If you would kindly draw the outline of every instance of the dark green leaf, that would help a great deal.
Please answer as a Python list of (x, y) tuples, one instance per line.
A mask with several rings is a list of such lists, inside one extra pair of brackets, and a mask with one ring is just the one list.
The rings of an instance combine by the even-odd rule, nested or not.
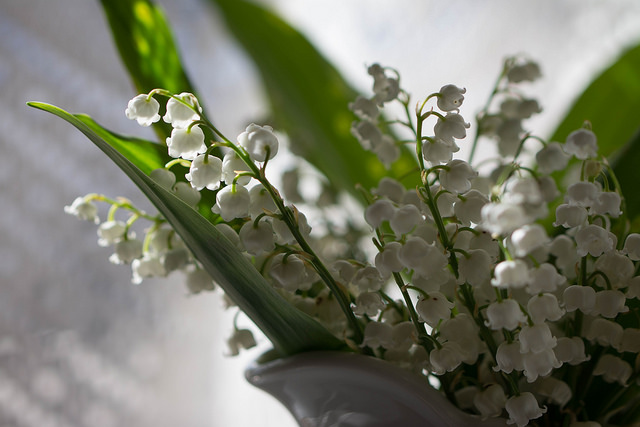
[[(122, 59), (132, 79), (138, 93), (146, 93), (157, 88), (163, 88), (173, 93), (190, 92), (196, 94), (182, 66), (170, 28), (162, 10), (150, 0), (101, 0), (102, 6), (107, 17), (115, 43)], [(154, 128), (163, 141), (171, 132), (171, 126), (161, 121), (154, 124)]]
[(627, 51), (610, 67), (594, 80), (576, 101), (565, 118), (554, 133), (551, 140), (564, 141), (569, 133), (581, 127), (586, 120), (591, 122), (593, 130), (597, 134), (600, 154), (609, 156), (629, 141), (640, 126), (640, 60), (640, 45)]
[[(292, 139), (292, 150), (303, 157), (323, 172), (336, 188), (354, 192), (357, 183), (367, 188), (377, 186), (378, 180), (387, 173), (376, 156), (364, 150), (350, 132), (350, 127), (354, 117), (348, 109), (348, 103), (353, 101), (357, 94), (344, 80), (333, 66), (316, 50), (306, 38), (273, 13), (253, 3), (242, 0), (213, 0), (221, 12), (229, 29), (253, 60), (263, 80), (270, 101), (275, 126), (286, 131)], [(392, 176), (402, 177), (417, 167), (409, 152), (404, 152), (402, 159), (394, 165)]]
[(638, 182), (640, 178), (639, 170), (640, 160), (640, 127), (634, 137), (621, 149), (615, 152), (611, 160), (611, 165), (620, 185), (622, 193), (625, 199), (625, 213), (627, 217), (631, 222), (632, 232), (640, 232), (640, 191), (638, 191)]
[(227, 294), (252, 320), (265, 334), (283, 355), (287, 355), (309, 350), (333, 350), (341, 348), (345, 345), (332, 335), (315, 320), (296, 309), (287, 302), (271, 287), (246, 258), (203, 217), (180, 200), (157, 184), (82, 121), (70, 113), (48, 104), (31, 102), (30, 106), (49, 112), (65, 120), (77, 128), (113, 160), (142, 191), (173, 227), (202, 265)]

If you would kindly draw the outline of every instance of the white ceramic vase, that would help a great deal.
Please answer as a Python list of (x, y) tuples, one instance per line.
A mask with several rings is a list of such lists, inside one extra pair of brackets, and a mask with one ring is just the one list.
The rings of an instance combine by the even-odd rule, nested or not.
[(504, 427), (507, 423), (502, 419), (482, 420), (459, 410), (440, 393), (428, 385), (424, 379), (382, 360), (357, 354), (334, 352), (310, 352), (261, 364), (255, 363), (246, 370), (246, 377), (250, 383), (274, 396), (290, 411), (301, 427), (450, 427)]

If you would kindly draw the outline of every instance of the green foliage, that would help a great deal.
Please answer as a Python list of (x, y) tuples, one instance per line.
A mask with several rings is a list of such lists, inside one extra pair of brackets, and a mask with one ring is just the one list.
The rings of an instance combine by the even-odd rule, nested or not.
[[(168, 23), (161, 8), (149, 0), (100, 0), (109, 23), (114, 40), (123, 62), (126, 67), (138, 93), (147, 93), (156, 88), (163, 88), (173, 93), (190, 92), (196, 94), (184, 70)], [(161, 121), (152, 125), (162, 141), (171, 134), (171, 126)]]
[[(367, 188), (377, 186), (379, 179), (385, 175), (385, 170), (374, 154), (364, 150), (350, 132), (350, 127), (354, 117), (346, 106), (356, 98), (357, 94), (345, 81), (338, 72), (315, 48), (306, 38), (273, 13), (251, 2), (242, 0), (213, 0), (223, 15), (227, 27), (254, 62), (261, 76), (270, 101), (275, 128), (285, 130), (291, 138), (292, 150), (303, 157), (321, 171), (336, 188), (355, 193), (357, 183)], [(415, 162), (408, 150), (403, 150), (403, 158), (394, 165), (392, 173), (395, 177), (403, 177), (415, 168)]]
[(238, 306), (267, 336), (282, 355), (288, 355), (309, 350), (323, 350), (340, 349), (344, 345), (315, 320), (288, 304), (266, 281), (240, 251), (236, 248), (207, 220), (172, 194), (157, 184), (79, 118), (63, 110), (49, 104), (30, 102), (30, 106), (49, 112), (65, 120), (77, 128), (110, 158), (143, 192), (181, 237), (190, 250), (211, 276)]

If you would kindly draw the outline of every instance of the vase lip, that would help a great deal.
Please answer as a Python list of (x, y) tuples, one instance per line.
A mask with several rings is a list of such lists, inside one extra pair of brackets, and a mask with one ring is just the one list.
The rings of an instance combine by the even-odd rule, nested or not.
[[(253, 385), (277, 397), (285, 388), (296, 389), (302, 384), (306, 386), (319, 380), (326, 387), (348, 389), (355, 383), (362, 384), (374, 393), (389, 392), (409, 407), (430, 407), (433, 413), (438, 413), (448, 420), (444, 425), (455, 425), (492, 427), (505, 426), (505, 419), (490, 419), (481, 421), (480, 417), (465, 413), (447, 400), (443, 393), (432, 387), (426, 378), (404, 369), (388, 361), (365, 355), (352, 352), (328, 351), (310, 351), (282, 358), (269, 360), (261, 363), (260, 358), (250, 364), (245, 371), (246, 380)], [(280, 401), (287, 401), (280, 396)]]

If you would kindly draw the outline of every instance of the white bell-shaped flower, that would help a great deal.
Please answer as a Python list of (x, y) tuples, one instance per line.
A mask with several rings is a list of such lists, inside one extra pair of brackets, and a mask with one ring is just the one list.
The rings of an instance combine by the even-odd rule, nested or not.
[(520, 332), (518, 338), (520, 342), (520, 350), (523, 354), (528, 352), (539, 353), (545, 350), (552, 349), (557, 345), (557, 339), (552, 334), (549, 327), (546, 323), (541, 323), (530, 326), (527, 325), (523, 327)]
[(500, 262), (495, 266), (494, 273), (494, 277), (491, 281), (492, 286), (500, 288), (507, 288), (516, 289), (525, 286), (530, 280), (529, 273), (529, 269), (526, 263), (523, 260), (517, 259), (515, 260), (508, 260)]
[(524, 373), (529, 383), (534, 382), (539, 377), (543, 377), (550, 374), (552, 370), (560, 367), (563, 364), (557, 360), (554, 351), (548, 348), (536, 353), (532, 352), (523, 353), (522, 358), (523, 356)]
[(196, 268), (186, 273), (186, 285), (190, 292), (194, 294), (199, 293), (203, 291), (211, 291), (215, 289), (215, 285), (213, 280), (207, 271), (200, 268)]
[(275, 248), (275, 236), (270, 222), (265, 220), (260, 220), (256, 225), (256, 221), (247, 221), (242, 227), (239, 232), (239, 236), (243, 246), (248, 253), (252, 255), (260, 255), (266, 252), (272, 252)]
[(452, 140), (447, 141), (434, 137), (433, 139), (423, 143), (422, 150), (424, 160), (433, 166), (447, 163), (451, 161), (453, 157), (453, 153), (458, 152), (460, 149), (456, 143)]
[(585, 129), (581, 129), (574, 131), (568, 135), (564, 148), (565, 152), (572, 155), (581, 160), (597, 157), (598, 148), (596, 135), (591, 130)]
[(588, 212), (584, 207), (576, 205), (566, 204), (560, 204), (556, 209), (556, 221), (552, 224), (557, 227), (561, 226), (565, 228), (571, 228), (581, 226), (587, 223)]
[(415, 326), (412, 322), (408, 321), (404, 321), (398, 323), (393, 326), (392, 331), (393, 348), (398, 350), (409, 351), (410, 349), (416, 341), (417, 333)]
[(98, 241), (98, 245), (104, 247), (114, 244), (124, 238), (124, 236), (126, 229), (126, 225), (124, 222), (116, 220), (109, 220), (109, 221), (102, 222), (98, 228), (97, 233), (99, 237)]
[(592, 314), (598, 314), (603, 317), (608, 318), (615, 318), (620, 313), (625, 313), (629, 311), (629, 307), (625, 306), (626, 299), (625, 294), (618, 290), (604, 290), (596, 293), (596, 302)]
[(145, 253), (141, 258), (137, 258), (131, 261), (132, 276), (131, 283), (138, 284), (142, 283), (144, 278), (155, 277), (163, 277), (167, 274), (159, 257), (155, 254)]
[(177, 182), (173, 188), (173, 193), (180, 199), (188, 205), (194, 207), (198, 204), (201, 198), (200, 192), (189, 184), (185, 182)]
[(85, 197), (77, 197), (72, 203), (72, 204), (64, 207), (64, 212), (68, 214), (73, 215), (79, 219), (83, 220), (92, 221), (97, 225), (100, 221), (98, 215), (98, 210), (95, 204), (91, 202), (86, 200)]
[(212, 155), (206, 156), (205, 154), (201, 154), (194, 159), (191, 164), (189, 173), (184, 176), (191, 184), (195, 188), (199, 191), (206, 187), (208, 190), (214, 190), (219, 187), (222, 176), (222, 160)]
[[(223, 156), (222, 173), (223, 179), (226, 184), (231, 185), (237, 176), (242, 173), (249, 172), (250, 168), (244, 162), (235, 152), (230, 151)], [(236, 180), (237, 184), (246, 185), (251, 181), (251, 177), (247, 175), (243, 175)]]
[(194, 95), (190, 93), (185, 92), (170, 98), (167, 103), (166, 112), (162, 119), (167, 123), (170, 123), (175, 128), (185, 128), (189, 126), (193, 120), (199, 120), (199, 112), (202, 112), (202, 108), (199, 105), (198, 101)]
[(356, 114), (360, 119), (364, 120), (375, 121), (379, 115), (380, 111), (377, 104), (372, 100), (366, 98), (362, 96), (358, 96), (354, 102), (349, 103), (348, 108)]
[(440, 249), (434, 245), (431, 245), (419, 237), (411, 236), (406, 241), (400, 251), (399, 256), (401, 261), (406, 268), (413, 270), (422, 276), (428, 278), (439, 275), (446, 267), (448, 263), (447, 258)]
[(597, 343), (602, 346), (610, 346), (616, 349), (620, 347), (623, 335), (623, 327), (619, 324), (613, 321), (597, 317), (593, 320), (587, 329), (585, 336), (589, 341)]
[(535, 393), (548, 398), (553, 403), (557, 405), (561, 408), (565, 406), (569, 401), (573, 394), (571, 389), (567, 383), (554, 377), (550, 376), (551, 377), (544, 378), (537, 382), (534, 386)]
[(386, 169), (390, 169), (391, 165), (400, 157), (401, 152), (399, 147), (391, 136), (387, 135), (383, 135), (383, 136), (379, 143), (372, 148), (372, 152), (377, 156), (379, 161), (383, 164)]
[(134, 238), (129, 238), (127, 239), (118, 241), (114, 246), (114, 253), (109, 257), (109, 261), (114, 264), (128, 264), (138, 258), (142, 257), (143, 253), (142, 254), (143, 245), (142, 241)]
[(357, 267), (352, 263), (348, 261), (344, 260), (336, 260), (331, 265), (331, 270), (336, 274), (339, 279), (346, 284), (351, 282), (357, 271)]
[[(292, 244), (296, 242), (296, 239), (285, 221), (278, 219), (273, 219), (272, 224), (277, 237), (277, 242), (281, 244)], [(306, 216), (301, 212), (297, 211), (294, 205), (289, 207), (294, 210), (294, 215), (297, 220), (297, 224), (299, 231), (303, 238), (307, 238), (313, 228), (308, 223)]]
[(459, 114), (455, 113), (447, 113), (443, 120), (440, 117), (434, 127), (434, 133), (436, 138), (448, 142), (453, 142), (454, 139), (462, 139), (466, 137), (466, 130), (470, 127), (469, 123), (465, 122), (463, 117)]
[(557, 142), (552, 142), (536, 153), (536, 160), (539, 172), (543, 174), (550, 174), (556, 171), (566, 169), (570, 156), (563, 151), (561, 145)]
[(379, 145), (383, 139), (383, 135), (380, 129), (373, 122), (366, 120), (361, 121), (353, 121), (351, 128), (351, 133), (360, 143), (363, 149), (370, 151)]
[(478, 174), (468, 163), (463, 160), (455, 159), (446, 164), (439, 174), (440, 183), (444, 189), (453, 193), (463, 193), (467, 191), (471, 188), (471, 180), (477, 176)]
[(549, 238), (544, 228), (538, 224), (529, 224), (517, 229), (511, 234), (510, 241), (513, 247), (514, 255), (518, 257), (524, 257), (536, 249), (537, 249), (549, 242)]
[(513, 65), (508, 69), (507, 73), (507, 77), (510, 83), (520, 83), (526, 81), (534, 81), (541, 77), (541, 71), (539, 65), (535, 62), (530, 60), (525, 62)]
[(557, 299), (555, 295), (548, 293), (541, 293), (530, 298), (527, 304), (527, 311), (534, 323), (542, 323), (547, 320), (554, 321), (559, 320), (564, 315), (564, 311), (560, 307)]
[(250, 201), (250, 196), (248, 190), (244, 187), (240, 185), (228, 185), (217, 192), (216, 197), (216, 204), (214, 206), (224, 221), (230, 221), (236, 218), (243, 218), (248, 216), (248, 212)]
[(454, 303), (449, 301), (441, 292), (430, 292), (427, 296), (422, 297), (416, 304), (415, 308), (420, 317), (421, 320), (427, 323), (431, 327), (435, 328), (441, 320), (449, 319), (451, 315), (451, 310), (455, 305)]
[(562, 271), (563, 271), (566, 277), (569, 278), (575, 277), (575, 266), (579, 259), (576, 249), (575, 241), (564, 233), (555, 237), (549, 246), (550, 253), (556, 257), (555, 265)]
[(541, 196), (543, 201), (547, 203), (551, 203), (561, 194), (557, 187), (555, 180), (549, 176), (540, 176), (537, 180)]
[(589, 360), (591, 356), (586, 356), (585, 351), (585, 347), (583, 339), (580, 337), (559, 337), (555, 348), (553, 349), (558, 361), (562, 363), (568, 363), (571, 365), (577, 365)]
[(634, 328), (625, 328), (622, 337), (620, 347), (620, 351), (627, 352), (640, 353), (640, 329)]
[(482, 217), (481, 213), (483, 206), (489, 203), (489, 199), (479, 191), (475, 189), (471, 189), (462, 195), (459, 195), (454, 205), (454, 212), (456, 216), (461, 223), (468, 226), (472, 223), (477, 224), (481, 223)]
[(563, 300), (564, 306), (567, 312), (571, 312), (578, 309), (586, 314), (592, 313), (594, 309), (596, 301), (596, 293), (594, 289), (588, 286), (572, 285), (563, 290)]
[(555, 292), (559, 286), (563, 285), (566, 281), (565, 277), (559, 273), (553, 265), (549, 263), (542, 263), (537, 267), (529, 270), (529, 277), (530, 279), (526, 286), (526, 289), (529, 294), (534, 295), (545, 292)]
[(510, 157), (515, 155), (521, 143), (522, 135), (524, 131), (521, 119), (517, 118), (507, 118), (502, 121), (496, 130), (496, 135), (498, 139), (498, 152), (503, 157)]
[(499, 330), (503, 329), (512, 330), (519, 326), (518, 325), (527, 321), (526, 317), (522, 311), (517, 301), (512, 299), (504, 299), (504, 300), (491, 303), (486, 310), (486, 315), (487, 319), (485, 322), (486, 326), (493, 330)]
[(640, 234), (636, 233), (630, 233), (625, 240), (624, 246), (621, 252), (627, 255), (630, 260), (636, 261), (640, 260)]
[(452, 84), (449, 84), (442, 87), (438, 93), (437, 104), (438, 108), (443, 111), (447, 112), (451, 111), (458, 110), (462, 104), (466, 90), (465, 88), (460, 88)]
[(599, 215), (607, 215), (612, 218), (618, 218), (622, 212), (620, 208), (621, 204), (621, 198), (619, 194), (615, 192), (603, 192), (605, 191), (599, 193), (591, 207), (591, 213)]
[(419, 223), (423, 221), (423, 216), (419, 209), (415, 205), (409, 204), (400, 207), (394, 211), (393, 216), (390, 220), (389, 223), (394, 233), (398, 238), (403, 235), (408, 233), (414, 229)]
[[(458, 199), (456, 194), (448, 192), (443, 192), (438, 195), (436, 203), (438, 211), (443, 218), (450, 217), (454, 215), (454, 204)], [(435, 194), (442, 189), (438, 186), (433, 186), (431, 190), (433, 194)], [(429, 210), (426, 214), (430, 217), (431, 214)]]
[(383, 348), (392, 348), (393, 344), (392, 332), (393, 328), (389, 323), (373, 321), (366, 324), (364, 331), (364, 336), (362, 346), (366, 346), (375, 349), (382, 347)]
[(247, 329), (235, 329), (231, 337), (227, 339), (227, 345), (229, 350), (228, 356), (237, 356), (241, 349), (249, 349), (255, 347), (257, 344), (252, 332)]
[(288, 291), (293, 292), (297, 290), (303, 290), (308, 289), (310, 285), (307, 281), (307, 276), (306, 267), (304, 263), (297, 255), (281, 253), (273, 257), (270, 270), (270, 275), (275, 281), (277, 285)]
[(379, 199), (375, 201), (365, 209), (365, 220), (371, 227), (376, 228), (380, 226), (383, 222), (391, 220), (397, 209), (391, 200), (385, 199)]
[(461, 255), (458, 262), (459, 272), (465, 281), (475, 287), (481, 286), (489, 280), (492, 267), (492, 261), (490, 256), (484, 249), (470, 249), (466, 251), (468, 256)]
[(390, 277), (392, 273), (400, 272), (404, 267), (399, 257), (399, 254), (402, 244), (398, 242), (389, 242), (384, 246), (383, 250), (376, 255), (375, 260), (375, 264), (382, 277), (386, 279)]
[(634, 277), (628, 281), (628, 288), (626, 292), (626, 297), (629, 299), (635, 298), (640, 299), (640, 276), (635, 276), (637, 277)]
[(171, 157), (192, 160), (196, 158), (198, 154), (204, 153), (206, 149), (204, 134), (200, 126), (196, 125), (189, 128), (174, 128), (171, 133), (170, 137), (166, 138), (166, 143), (168, 148), (168, 152)]
[(538, 205), (544, 201), (542, 194), (540, 190), (540, 186), (537, 180), (531, 177), (522, 177), (514, 176), (505, 183), (505, 191), (502, 197), (502, 203), (517, 204), (522, 206), (527, 205)]
[(546, 407), (540, 408), (536, 399), (532, 393), (528, 392), (523, 392), (516, 396), (509, 398), (505, 404), (505, 408), (510, 416), (506, 424), (515, 424), (519, 427), (524, 427), (528, 425), (530, 420), (539, 418), (548, 411)]
[(502, 387), (497, 384), (491, 384), (482, 391), (479, 392), (474, 396), (473, 403), (476, 408), (480, 413), (481, 419), (486, 419), (492, 417), (499, 417), (504, 408), (507, 398)]
[(383, 177), (379, 182), (377, 187), (371, 190), (373, 194), (381, 198), (386, 198), (396, 203), (402, 203), (406, 190), (402, 183), (392, 178), (388, 177)]
[(565, 198), (567, 203), (574, 205), (585, 207), (589, 207), (592, 206), (600, 193), (600, 188), (594, 183), (586, 181), (581, 181), (571, 184), (567, 189), (567, 193)]
[(368, 69), (368, 73), (374, 78), (373, 91), (375, 95), (375, 98), (379, 105), (394, 100), (400, 92), (400, 89), (398, 79), (389, 77), (385, 73), (385, 69), (378, 64), (373, 64)]
[(523, 357), (520, 351), (520, 344), (516, 341), (509, 343), (505, 341), (498, 346), (496, 357), (497, 366), (493, 367), (493, 371), (497, 372), (501, 371), (508, 374), (514, 370), (518, 371), (522, 371), (524, 367)]
[(258, 162), (263, 162), (274, 157), (278, 153), (279, 144), (276, 136), (273, 131), (273, 128), (269, 126), (260, 126), (252, 123), (247, 127), (245, 131), (238, 135), (237, 139), (240, 145), (247, 150), (251, 159)]
[(509, 233), (525, 224), (529, 223), (529, 218), (524, 208), (518, 204), (498, 203), (489, 203), (482, 207), (481, 213), (482, 219), (481, 226), (493, 234), (503, 235)]
[(384, 282), (383, 278), (377, 268), (373, 266), (367, 266), (358, 270), (355, 275), (351, 282), (351, 283), (357, 287), (360, 292), (371, 292), (380, 290)]
[(176, 182), (176, 178), (175, 174), (171, 171), (163, 168), (158, 168), (150, 172), (149, 177), (155, 182), (167, 190), (171, 192)]
[(249, 212), (252, 219), (255, 219), (257, 216), (266, 212), (277, 212), (277, 208), (272, 198), (266, 189), (261, 185), (261, 184), (250, 187), (249, 192), (251, 201), (249, 209)]
[(191, 261), (191, 254), (187, 248), (181, 247), (176, 247), (178, 248), (173, 248), (161, 254), (160, 260), (167, 274), (173, 271), (182, 269), (188, 265)]
[(587, 253), (595, 257), (598, 257), (604, 253), (613, 250), (616, 246), (617, 238), (614, 234), (599, 226), (594, 224), (589, 224), (578, 231), (575, 236), (575, 240), (577, 245), (577, 252), (580, 257), (585, 256)]
[(626, 386), (629, 379), (633, 371), (631, 365), (627, 362), (618, 357), (611, 354), (605, 354), (600, 357), (592, 374), (595, 376), (602, 375), (604, 380), (610, 383), (617, 382), (623, 386)]
[(375, 292), (363, 292), (356, 297), (355, 306), (353, 310), (355, 314), (360, 315), (366, 315), (370, 317), (374, 317), (378, 314), (380, 310), (384, 309), (385, 305), (383, 300), (379, 293)]
[(479, 338), (477, 326), (472, 318), (467, 313), (460, 313), (453, 317), (448, 319), (444, 319), (440, 325), (439, 330), (440, 334), (439, 339), (446, 341), (453, 341), (459, 343), (462, 349), (461, 360), (465, 363), (473, 365), (484, 348), (484, 344)]
[(450, 372), (456, 369), (462, 363), (461, 356), (461, 348), (459, 344), (455, 342), (444, 342), (440, 348), (433, 349), (429, 354), (429, 360), (433, 373), (440, 376), (446, 372)]
[(125, 113), (126, 117), (131, 120), (136, 120), (139, 125), (147, 127), (160, 120), (159, 110), (160, 106), (159, 102), (152, 97), (150, 97), (146, 94), (140, 94), (129, 101)]

